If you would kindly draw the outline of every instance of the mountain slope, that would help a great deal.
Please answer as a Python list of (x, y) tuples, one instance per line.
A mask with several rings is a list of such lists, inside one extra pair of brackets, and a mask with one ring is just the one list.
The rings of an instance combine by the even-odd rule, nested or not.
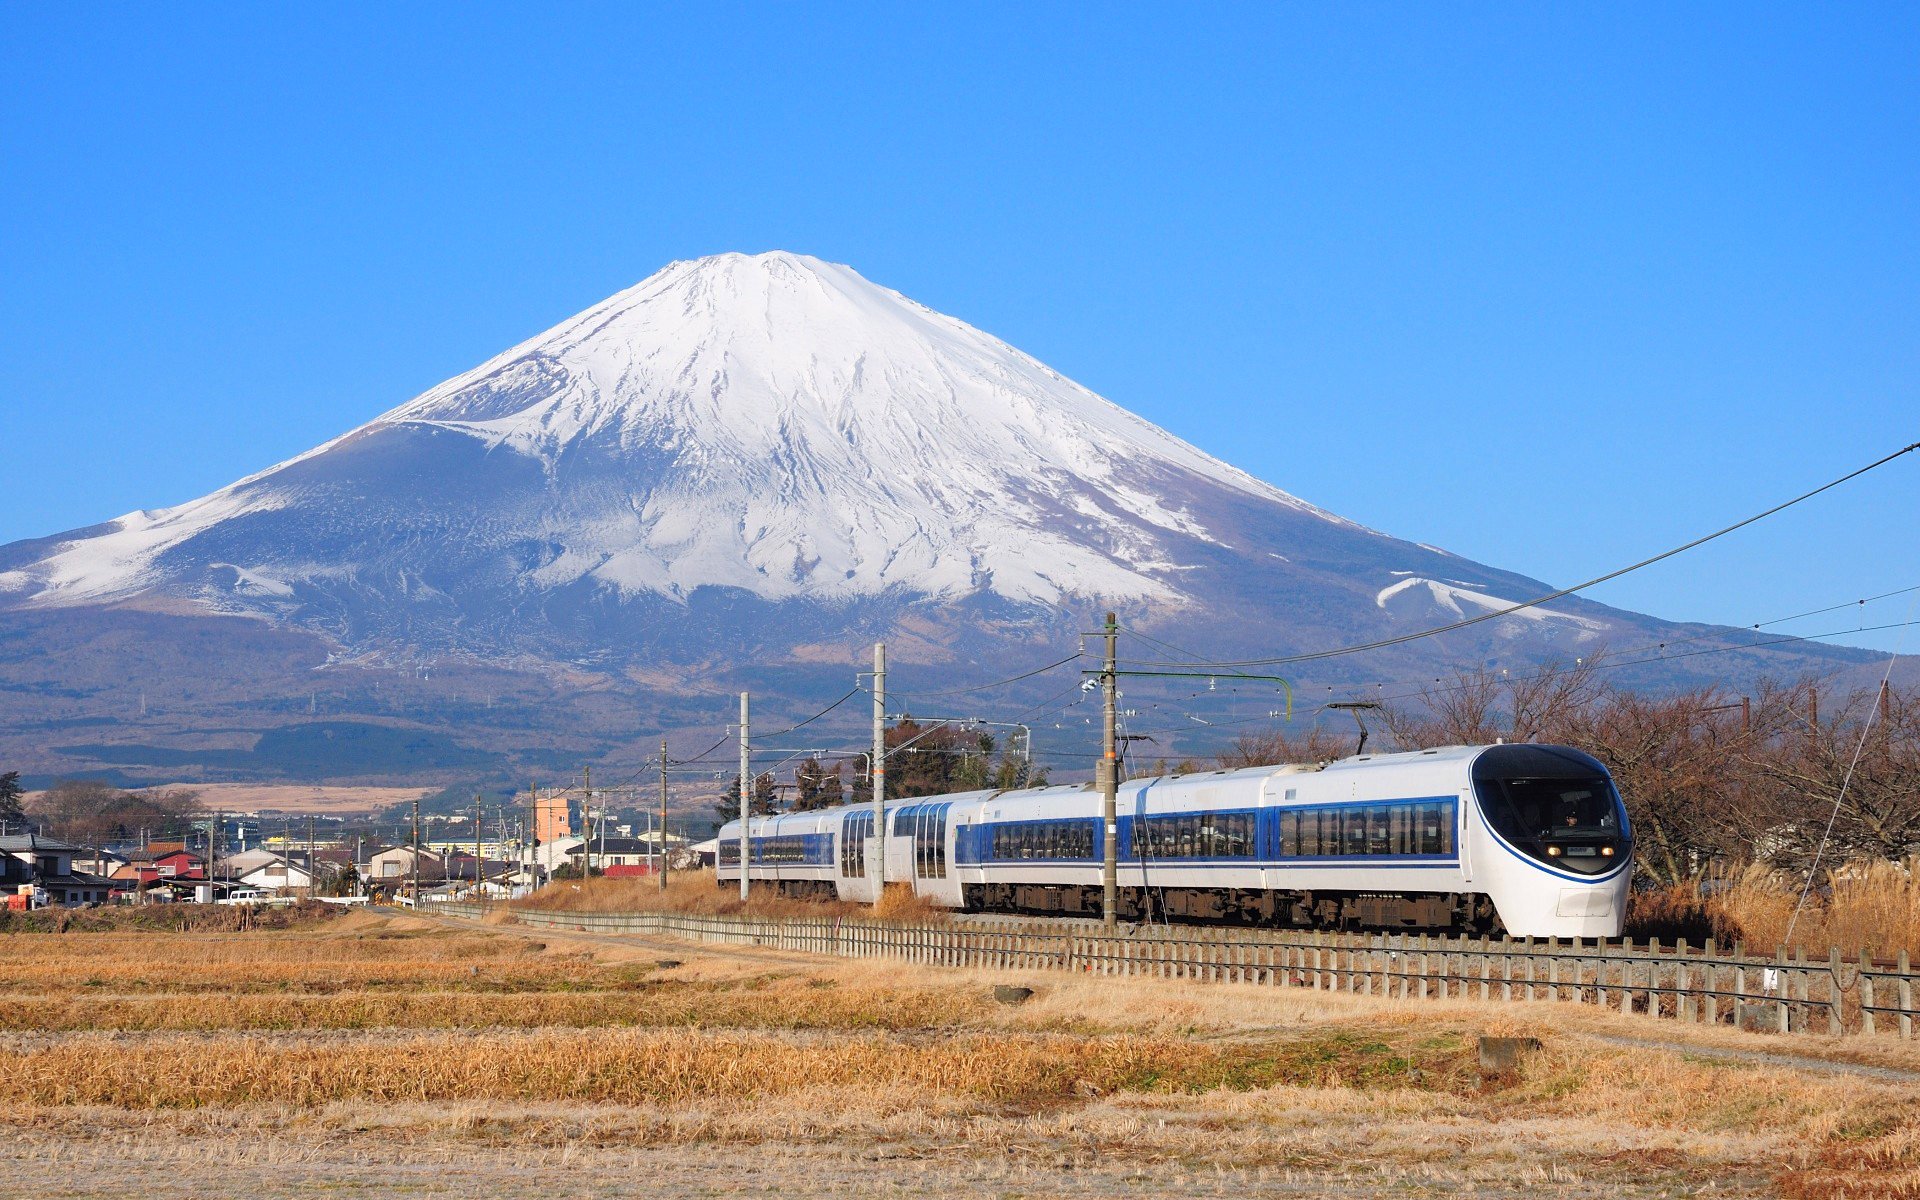
[[(435, 662), (554, 678), (587, 668), (597, 687), (668, 694), (731, 679), (806, 698), (843, 690), (845, 669), (876, 636), (896, 641), (903, 663), (940, 664), (944, 678), (980, 678), (1064, 645), (1100, 607), (1119, 607), (1133, 624), (1225, 657), (1313, 648), (1409, 630), (1546, 591), (1542, 583), (1366, 529), (1217, 460), (987, 335), (828, 262), (773, 252), (683, 261), (328, 443), (193, 502), (0, 548), (0, 601), (57, 646), (62, 628), (142, 675), (132, 637), (112, 633), (111, 613), (245, 617), (291, 636), (256, 682), (232, 666), (211, 691), (230, 698), (302, 688), (300, 671)], [(1672, 624), (1574, 599), (1319, 672), (1332, 680), (1435, 672), (1456, 664), (1565, 658), (1674, 636)], [(43, 686), (62, 672), (19, 667)]]

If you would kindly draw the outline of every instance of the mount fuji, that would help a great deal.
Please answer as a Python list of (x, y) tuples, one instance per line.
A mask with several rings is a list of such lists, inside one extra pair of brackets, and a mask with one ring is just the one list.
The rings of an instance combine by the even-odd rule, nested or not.
[[(601, 730), (580, 751), (618, 742), (610, 713), (625, 708), (624, 728), (694, 718), (686, 695), (750, 682), (801, 703), (844, 691), (849, 667), (879, 637), (930, 680), (977, 682), (1056, 651), (1100, 608), (1119, 608), (1133, 625), (1224, 657), (1278, 653), (1383, 636), (1492, 609), (1549, 590), (1540, 582), (1364, 528), (1214, 458), (973, 327), (815, 257), (770, 252), (683, 261), (319, 447), (188, 503), (0, 548), (0, 609), (20, 636), (0, 641), (0, 697), (65, 695), (53, 720), (82, 720), (111, 677), (183, 696), (176, 736), (203, 729), (215, 713), (245, 736), (205, 751), (244, 753), (263, 729), (316, 714), (325, 690), (330, 712), (477, 729), (497, 722), (444, 702), (391, 712), (397, 694), (428, 695), (433, 672), (464, 696), (517, 694), (529, 745), (562, 727)], [(1425, 674), (1458, 662), (1528, 663), (1671, 637), (1687, 628), (1572, 598), (1326, 671)], [(182, 747), (138, 758), (83, 745), (68, 758), (149, 766)]]

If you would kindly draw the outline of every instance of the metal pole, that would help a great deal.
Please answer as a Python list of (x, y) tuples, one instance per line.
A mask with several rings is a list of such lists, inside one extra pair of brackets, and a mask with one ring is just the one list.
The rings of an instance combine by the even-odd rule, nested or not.
[(527, 883), (528, 893), (532, 892), (535, 883), (538, 851), (538, 800), (537, 783), (530, 781), (529, 818), (526, 836), (522, 839), (526, 857)]
[(666, 838), (668, 794), (668, 765), (667, 744), (664, 738), (661, 743), (660, 763), (659, 860), (660, 867), (658, 877), (659, 890), (664, 893), (667, 888), (668, 859)]
[(484, 897), (481, 887), (483, 876), (483, 819), (482, 794), (477, 792), (475, 799), (475, 862), (473, 887), (470, 895), (477, 902), (483, 901)]
[(873, 903), (877, 908), (883, 897), (885, 881), (886, 818), (885, 811), (885, 740), (886, 648), (884, 642), (875, 642), (873, 658), (873, 717), (870, 771), (873, 829), (868, 839), (867, 852), (870, 860), (866, 867), (874, 880)]
[(1111, 929), (1117, 922), (1117, 800), (1118, 776), (1117, 747), (1117, 622), (1115, 613), (1106, 613), (1105, 652), (1101, 680), (1103, 696), (1103, 754), (1099, 764), (1104, 834), (1103, 844), (1103, 924)]
[(583, 786), (584, 790), (582, 832), (581, 878), (583, 882), (590, 876), (591, 867), (593, 824), (593, 801), (594, 795), (591, 786), (590, 766), (583, 767)]
[(750, 854), (749, 829), (751, 798), (753, 787), (750, 766), (749, 731), (749, 694), (743, 690), (740, 694), (739, 743), (739, 786), (740, 808), (739, 859), (740, 874), (739, 891), (742, 902), (749, 898), (749, 874)]

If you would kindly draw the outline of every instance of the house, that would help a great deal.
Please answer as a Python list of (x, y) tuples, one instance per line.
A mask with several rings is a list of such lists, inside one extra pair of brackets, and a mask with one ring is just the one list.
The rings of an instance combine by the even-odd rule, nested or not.
[(578, 868), (583, 852), (589, 865), (611, 877), (642, 875), (658, 869), (660, 861), (660, 848), (653, 837), (610, 837), (596, 840), (589, 847), (577, 847), (568, 851), (570, 864)]
[[(153, 878), (161, 880), (205, 880), (202, 857), (182, 848), (159, 849), (150, 847), (148, 853), (151, 857), (146, 865), (151, 869)], [(132, 858), (136, 865), (140, 865), (140, 857), (137, 853)]]
[(325, 867), (310, 869), (305, 851), (291, 851), (285, 854), (256, 849), (230, 856), (221, 863), (226, 878), (237, 885), (277, 894), (312, 890), (315, 874), (324, 879), (330, 874)]
[(110, 878), (115, 877), (129, 861), (127, 855), (103, 848), (86, 848), (77, 852), (74, 859), (75, 868), (86, 873)]
[(424, 849), (417, 852), (410, 846), (398, 846), (377, 853), (368, 858), (367, 882), (390, 887), (411, 881), (415, 876), (416, 853), (419, 881), (437, 883), (446, 880), (446, 861), (439, 855)]
[(13, 885), (16, 895), (26, 888), (33, 899), (33, 907), (50, 906), (71, 907), (108, 902), (112, 888), (111, 880), (74, 869), (75, 856), (89, 853), (84, 848), (33, 834), (0, 836), (0, 854), (14, 861), (9, 874), (24, 877)]
[(520, 861), (538, 868), (540, 874), (545, 875), (567, 864), (571, 856), (577, 854), (586, 839), (578, 834), (566, 834), (549, 841), (544, 841), (536, 847), (523, 847), (519, 854)]

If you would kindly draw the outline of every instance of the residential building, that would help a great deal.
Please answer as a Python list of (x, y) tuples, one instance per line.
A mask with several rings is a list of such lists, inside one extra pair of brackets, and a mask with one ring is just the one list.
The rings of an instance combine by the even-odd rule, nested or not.
[(36, 906), (78, 907), (82, 905), (108, 902), (112, 888), (111, 880), (74, 869), (75, 856), (89, 853), (85, 848), (33, 834), (0, 836), (0, 854), (14, 861), (10, 874), (26, 877), (12, 885), (16, 894), (27, 888)]

